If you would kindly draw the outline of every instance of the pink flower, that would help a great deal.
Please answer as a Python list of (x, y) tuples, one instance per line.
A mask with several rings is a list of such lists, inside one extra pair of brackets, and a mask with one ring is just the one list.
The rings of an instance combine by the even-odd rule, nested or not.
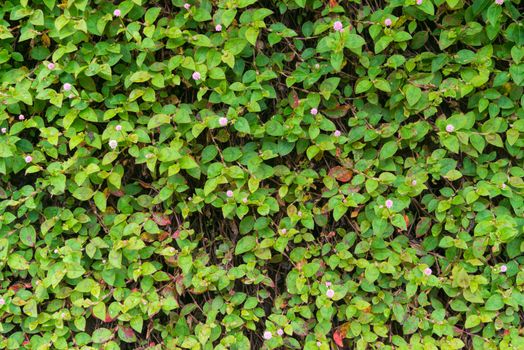
[(22, 114), (21, 113), (18, 117), (19, 120), (21, 121), (25, 119), (25, 116)]
[(221, 24), (217, 24), (215, 27), (215, 31), (219, 32), (222, 31), (222, 27)]
[(503, 189), (504, 189), (508, 186), (504, 183), (503, 182), (501, 186), (502, 188)]
[(505, 0), (495, 0), (495, 3), (498, 5), (503, 5), (504, 1)]
[(326, 296), (329, 298), (333, 298), (335, 293), (333, 289), (328, 289), (326, 292)]
[(341, 135), (341, 131), (340, 130), (336, 130), (334, 133), (335, 138), (336, 137), (340, 137)]
[(503, 274), (504, 273), (507, 271), (507, 267), (506, 265), (502, 265), (500, 268), (500, 270)]
[(326, 287), (329, 287), (333, 284), (329, 281), (325, 282)]
[(393, 205), (393, 201), (390, 199), (388, 199), (387, 201), (386, 199), (385, 205), (389, 210)]
[(195, 80), (200, 80), (201, 76), (202, 75), (198, 72), (196, 71), (192, 74), (192, 78)]
[(389, 27), (390, 26), (392, 25), (392, 20), (390, 18), (386, 18), (384, 22), (385, 26)]
[(277, 331), (277, 333), (280, 337), (281, 336), (285, 333), (284, 332), (280, 327)]
[(63, 86), (63, 89), (66, 91), (70, 91), (72, 87), (73, 86), (69, 83), (65, 83)]
[(298, 211), (297, 215), (300, 217), (302, 217), (302, 212), (300, 211)]
[(334, 30), (339, 32), (342, 31), (343, 27), (343, 25), (340, 21), (336, 21), (333, 26), (333, 28)]
[(117, 147), (118, 143), (116, 140), (110, 140), (109, 142), (109, 146), (111, 149), (115, 149)]
[(2, 128), (1, 129), (2, 134), (5, 134), (7, 132), (7, 128), (4, 127)]
[(226, 196), (230, 198), (233, 197), (234, 194), (232, 190), (228, 190), (226, 193)]
[(33, 159), (32, 156), (29, 155), (25, 157), (25, 162), (28, 163), (32, 162)]
[(272, 337), (272, 333), (269, 331), (265, 331), (263, 334), (263, 338), (267, 340), (270, 340)]
[(287, 229), (285, 228), (284, 228), (281, 230), (282, 234), (286, 234), (287, 233)]
[(116, 17), (120, 17), (121, 15), (121, 10), (119, 9), (115, 9), (113, 13), (114, 16)]
[(71, 99), (74, 97), (74, 94), (70, 93), (72, 94), (69, 94), (68, 98)]
[(120, 125), (116, 125), (115, 128), (116, 131), (121, 131), (122, 130), (122, 126)]
[(185, 9), (188, 10), (190, 9), (191, 5), (189, 3), (185, 3), (184, 6)]
[(450, 133), (454, 131), (455, 129), (455, 128), (452, 124), (448, 124), (445, 129), (446, 129), (446, 131)]
[(223, 127), (227, 125), (228, 121), (229, 120), (225, 117), (221, 117), (219, 120), (219, 122), (220, 126), (224, 126)]
[(432, 273), (432, 269), (428, 267), (429, 268), (424, 269), (424, 273), (426, 276), (430, 276)]
[(317, 341), (316, 345), (319, 347), (323, 344), (319, 341)]
[(4, 298), (0, 298), (0, 305), (5, 305), (5, 299)]
[(47, 66), (47, 67), (49, 70), (53, 70), (55, 68), (55, 64), (53, 63), (49, 63)]
[(244, 203), (247, 203), (248, 202), (248, 198), (246, 197), (242, 199), (243, 204)]
[(416, 0), (416, 4), (419, 5), (421, 5), (423, 2), (423, 0)]
[(416, 186), (417, 185), (417, 181), (416, 180), (412, 180), (411, 184), (412, 186)]
[(317, 108), (312, 108), (310, 111), (311, 114), (313, 115), (317, 115), (318, 111)]

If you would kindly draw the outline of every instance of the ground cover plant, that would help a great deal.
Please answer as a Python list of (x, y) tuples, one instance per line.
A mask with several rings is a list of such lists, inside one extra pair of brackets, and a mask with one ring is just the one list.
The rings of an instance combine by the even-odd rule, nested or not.
[(6, 0), (0, 10), (0, 349), (523, 349), (524, 285), (524, 98), (524, 7), (520, 0), (277, 0), (127, 1), (78, 0)]

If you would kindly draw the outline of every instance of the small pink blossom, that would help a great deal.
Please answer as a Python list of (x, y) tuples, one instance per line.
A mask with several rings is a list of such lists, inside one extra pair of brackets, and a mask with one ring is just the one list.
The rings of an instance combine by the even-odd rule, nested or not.
[(5, 305), (5, 299), (4, 298), (0, 298), (0, 305)]
[(390, 18), (386, 18), (384, 22), (385, 26), (389, 27), (390, 26), (392, 25), (392, 20)]
[(33, 159), (32, 156), (29, 155), (25, 157), (25, 162), (28, 163), (32, 162)]
[(55, 64), (53, 63), (49, 63), (47, 66), (48, 69), (51, 70), (55, 69)]
[(501, 187), (503, 188), (501, 189), (506, 189), (507, 185), (504, 183), (502, 183)]
[(120, 17), (121, 15), (121, 10), (119, 9), (115, 9), (113, 13), (114, 16), (116, 17)]
[(70, 93), (72, 94), (69, 94), (68, 98), (71, 99), (74, 97), (74, 94)]
[(285, 333), (284, 332), (280, 327), (277, 331), (277, 333), (280, 337), (281, 336)]
[(185, 3), (184, 6), (185, 9), (188, 10), (190, 9), (191, 5), (189, 3)]
[(221, 24), (217, 24), (215, 27), (215, 31), (220, 32), (222, 31), (222, 27)]
[(432, 273), (432, 269), (428, 267), (429, 268), (424, 269), (424, 273), (426, 276), (430, 276)]
[(224, 126), (223, 127), (227, 125), (228, 121), (229, 120), (225, 117), (221, 117), (219, 120), (219, 122), (220, 126)]
[(416, 0), (416, 4), (419, 5), (421, 5), (423, 2), (423, 0)]
[(201, 76), (202, 75), (198, 72), (196, 71), (192, 74), (192, 78), (195, 80), (200, 80)]
[(111, 149), (115, 149), (117, 147), (118, 143), (116, 140), (110, 140), (109, 142), (109, 146)]
[(287, 233), (287, 229), (285, 228), (284, 228), (281, 230), (282, 234), (286, 234)]
[(411, 184), (412, 186), (416, 186), (417, 185), (417, 181), (416, 180), (412, 180)]
[(495, 3), (498, 5), (503, 5), (504, 4), (504, 0), (495, 0)]
[(333, 26), (333, 28), (334, 30), (339, 32), (342, 31), (343, 27), (343, 25), (340, 21), (336, 21)]
[(226, 193), (226, 196), (229, 198), (233, 197), (234, 194), (232, 190), (228, 190)]
[(390, 199), (388, 199), (387, 201), (386, 199), (385, 205), (389, 210), (393, 205), (393, 201)]
[(272, 333), (269, 331), (265, 331), (263, 334), (264, 339), (269, 340), (272, 338)]
[(25, 116), (22, 114), (21, 113), (18, 117), (19, 120), (21, 121), (25, 119)]
[(5, 134), (7, 132), (7, 128), (4, 127), (2, 128), (1, 129), (2, 134)]
[(446, 129), (446, 131), (450, 133), (454, 131), (455, 129), (455, 128), (452, 124), (448, 124), (445, 129)]
[(246, 197), (242, 199), (242, 201), (244, 204), (248, 202), (248, 198)]
[(116, 131), (121, 131), (122, 130), (122, 126), (120, 125), (116, 125), (115, 128)]
[(313, 115), (317, 115), (318, 111), (317, 108), (312, 108), (310, 111), (311, 114)]
[(506, 265), (502, 265), (500, 268), (500, 270), (503, 274), (504, 273), (507, 271), (507, 267)]
[(300, 211), (298, 211), (297, 215), (300, 217), (302, 217), (302, 212)]
[(326, 296), (329, 298), (333, 298), (335, 293), (333, 289), (328, 289), (326, 292)]
[(65, 83), (63, 86), (63, 89), (66, 91), (70, 91), (72, 87), (73, 86), (69, 83)]
[(323, 344), (319, 341), (317, 341), (316, 345), (319, 347)]
[(341, 131), (339, 130), (335, 130), (334, 135), (336, 137), (340, 137), (341, 135)]
[(329, 281), (327, 281), (326, 283), (325, 281), (325, 286), (328, 287), (329, 287), (333, 284)]

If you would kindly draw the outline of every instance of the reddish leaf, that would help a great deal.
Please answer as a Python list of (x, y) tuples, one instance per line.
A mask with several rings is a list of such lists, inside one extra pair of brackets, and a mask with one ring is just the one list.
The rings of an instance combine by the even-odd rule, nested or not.
[(165, 226), (171, 224), (171, 221), (168, 216), (161, 213), (155, 212), (154, 212), (152, 216), (153, 220), (157, 225), (161, 226)]
[(127, 338), (132, 338), (136, 335), (135, 334), (132, 328), (128, 327), (122, 327), (122, 330), (124, 334)]
[(343, 182), (345, 183), (350, 181), (352, 178), (353, 173), (348, 169), (341, 166), (336, 166), (332, 168), (331, 168), (329, 172), (329, 176), (335, 177), (338, 181)]
[(333, 338), (335, 342), (338, 347), (344, 347), (342, 334), (341, 333), (339, 329), (338, 329), (334, 332), (333, 337)]
[(297, 95), (296, 91), (292, 90), (291, 92), (291, 96), (293, 100), (292, 108), (296, 109), (299, 105), (299, 101), (298, 94)]
[(174, 239), (178, 239), (180, 235), (180, 231), (178, 229), (172, 234), (172, 238)]
[(338, 5), (337, 1), (335, 0), (329, 0), (329, 4), (331, 8), (332, 8)]
[(106, 313), (106, 318), (105, 316), (104, 322), (108, 323), (113, 321), (116, 318), (110, 318), (112, 317), (108, 314), (110, 313)]

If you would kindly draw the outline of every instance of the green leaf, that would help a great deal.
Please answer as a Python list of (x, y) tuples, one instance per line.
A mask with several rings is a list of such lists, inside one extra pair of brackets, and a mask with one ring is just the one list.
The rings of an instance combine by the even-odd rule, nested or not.
[(9, 266), (12, 270), (25, 270), (29, 269), (29, 264), (26, 259), (22, 256), (18, 254), (14, 253), (15, 254), (11, 254), (8, 256), (8, 260), (7, 262)]
[(99, 328), (93, 331), (92, 338), (93, 343), (100, 344), (105, 343), (110, 340), (113, 336), (113, 332), (110, 330), (106, 328)]
[(235, 250), (235, 255), (239, 255), (247, 252), (252, 250), (252, 249), (256, 247), (256, 238), (252, 236), (245, 236), (238, 241)]

